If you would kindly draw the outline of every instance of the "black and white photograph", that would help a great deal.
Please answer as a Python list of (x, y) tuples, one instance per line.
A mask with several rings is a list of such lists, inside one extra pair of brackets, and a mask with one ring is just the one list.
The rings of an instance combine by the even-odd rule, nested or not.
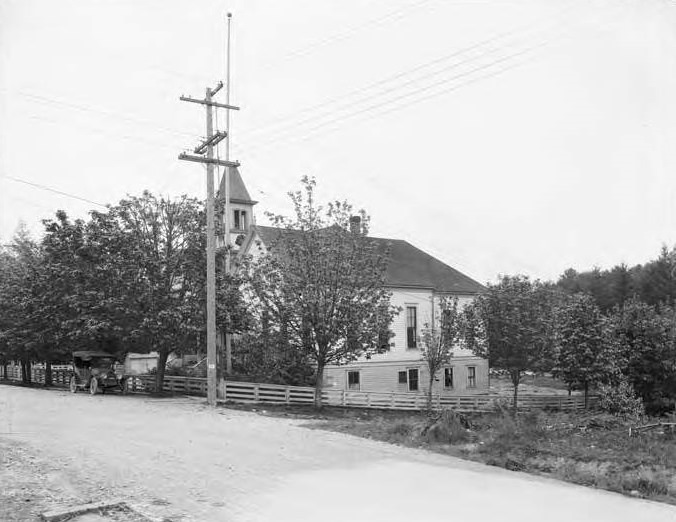
[(672, 0), (0, 0), (0, 522), (494, 522), (676, 522), (676, 2)]

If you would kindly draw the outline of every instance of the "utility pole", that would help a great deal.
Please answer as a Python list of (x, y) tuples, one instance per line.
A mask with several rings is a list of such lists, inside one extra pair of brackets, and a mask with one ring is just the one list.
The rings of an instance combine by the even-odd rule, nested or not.
[(207, 170), (207, 198), (206, 202), (207, 226), (207, 244), (206, 248), (207, 258), (207, 304), (207, 401), (210, 406), (215, 406), (217, 398), (216, 341), (216, 305), (215, 248), (216, 244), (215, 233), (214, 194), (214, 166), (218, 165), (226, 167), (238, 167), (240, 163), (227, 160), (215, 159), (213, 151), (215, 145), (227, 137), (226, 133), (217, 130), (214, 134), (212, 113), (215, 106), (229, 110), (239, 110), (239, 108), (231, 105), (214, 102), (213, 97), (224, 85), (220, 81), (214, 89), (207, 87), (204, 100), (181, 96), (179, 100), (204, 105), (206, 109), (206, 139), (194, 149), (195, 156), (183, 152), (177, 157), (182, 160), (206, 164)]

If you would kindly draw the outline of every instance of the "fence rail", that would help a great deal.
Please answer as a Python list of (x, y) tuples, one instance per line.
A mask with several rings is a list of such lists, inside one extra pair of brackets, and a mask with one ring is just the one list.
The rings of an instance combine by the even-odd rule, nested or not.
[[(223, 402), (294, 404), (313, 404), (315, 400), (315, 388), (232, 381), (221, 381), (218, 392), (218, 401)], [(323, 404), (333, 406), (401, 410), (420, 410), (427, 407), (427, 396), (423, 394), (415, 394), (391, 392), (375, 392), (325, 389), (322, 393)], [(492, 410), (498, 401), (511, 405), (511, 397), (491, 394), (487, 395), (456, 396), (452, 395), (433, 395), (433, 406), (437, 408), (451, 408), (460, 412), (479, 412)], [(565, 411), (576, 411), (585, 409), (584, 397), (579, 395), (570, 396), (560, 395), (524, 395), (518, 396), (518, 406), (519, 410), (543, 409), (547, 408)], [(206, 378), (165, 376), (163, 391), (193, 395), (206, 396), (207, 388)], [(127, 392), (149, 392), (155, 389), (155, 375), (143, 375), (127, 377)], [(52, 382), (54, 386), (67, 386), (70, 372), (66, 370), (52, 370)], [(0, 379), (21, 380), (21, 369), (17, 366), (7, 366), (7, 377), (0, 365)], [(33, 383), (45, 384), (45, 369), (33, 368), (31, 374)], [(594, 407), (599, 399), (592, 395), (588, 401), (588, 407)]]

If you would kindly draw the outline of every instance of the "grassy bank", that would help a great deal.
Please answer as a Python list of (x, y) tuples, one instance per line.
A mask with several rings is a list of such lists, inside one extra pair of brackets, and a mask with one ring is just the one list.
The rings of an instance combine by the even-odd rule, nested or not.
[(423, 413), (327, 408), (318, 413), (310, 407), (259, 406), (251, 408), (239, 405), (239, 409), (251, 409), (263, 414), (306, 419), (308, 427), (340, 432), (401, 445), (420, 448), (514, 470), (543, 475), (583, 485), (600, 488), (642, 498), (676, 504), (676, 435), (668, 430), (655, 430), (630, 439), (628, 432), (631, 423), (609, 415), (594, 413), (575, 414), (543, 412), (519, 414), (515, 420), (508, 412), (468, 416), (459, 416), (448, 413), (433, 418)]

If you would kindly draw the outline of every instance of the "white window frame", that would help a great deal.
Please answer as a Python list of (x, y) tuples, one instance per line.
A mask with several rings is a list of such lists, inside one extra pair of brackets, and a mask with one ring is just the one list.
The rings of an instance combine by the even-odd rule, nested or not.
[[(406, 350), (419, 350), (419, 341), (418, 337), (419, 325), (418, 327), (419, 319), (419, 307), (417, 303), (405, 303), (404, 306), (405, 319), (404, 322), (405, 328)], [(408, 316), (409, 308), (415, 309), (415, 322), (413, 336), (413, 341), (416, 346), (409, 346), (408, 331), (409, 328), (408, 323), (409, 314)]]
[[(477, 373), (476, 371), (477, 367), (475, 366), (467, 366), (467, 387), (468, 389), (472, 389), (477, 387)], [(470, 369), (474, 371), (473, 372), (472, 379), (470, 379)]]
[[(406, 368), (407, 382), (407, 391), (410, 392), (419, 392), (420, 390), (420, 369), (417, 367), (413, 367), (411, 368)], [(410, 371), (416, 371), (417, 373), (417, 389), (412, 391), (411, 386)]]
[[(443, 374), (444, 382), (444, 389), (453, 389), (455, 386), (455, 376), (454, 367), (450, 366), (452, 367), (448, 367), (444, 368), (444, 376)], [(446, 374), (450, 369), (451, 379), (451, 386), (447, 386), (446, 383)]]
[[(361, 391), (361, 371), (359, 370), (347, 370), (346, 373), (346, 390), (351, 391)], [(358, 375), (358, 386), (356, 389), (350, 387), (350, 383), (349, 374), (351, 373), (357, 373)]]

